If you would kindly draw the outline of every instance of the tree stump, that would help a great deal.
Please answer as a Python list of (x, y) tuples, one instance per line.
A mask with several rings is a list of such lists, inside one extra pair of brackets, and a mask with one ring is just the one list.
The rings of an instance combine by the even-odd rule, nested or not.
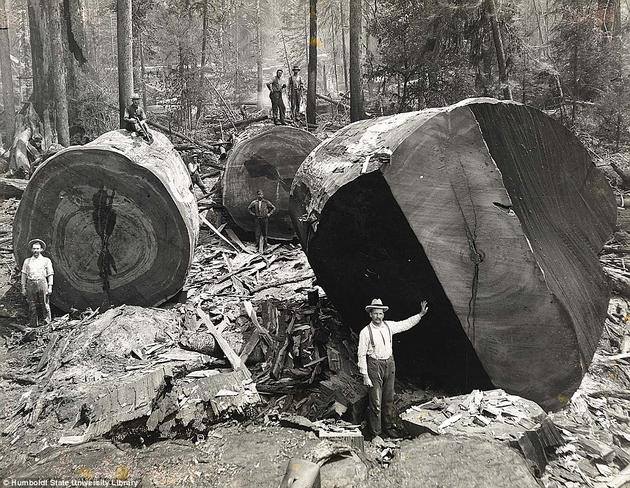
[(292, 219), (317, 278), (348, 324), (358, 330), (370, 321), (363, 307), (377, 296), (391, 307), (386, 317), (397, 320), (418, 312), (422, 298), (429, 301), (430, 312), (419, 326), (395, 338), (399, 371), (420, 381), (458, 392), (492, 385), (555, 409), (567, 402), (585, 374), (600, 338), (610, 293), (596, 255), (614, 230), (616, 217), (615, 200), (610, 187), (575, 136), (557, 122), (532, 107), (489, 99), (470, 99), (453, 106), (362, 121), (343, 128), (309, 155), (298, 171), (292, 187), (290, 209)]
[(227, 161), (223, 183), (223, 203), (238, 226), (249, 232), (254, 232), (254, 221), (248, 210), (248, 206), (256, 197), (257, 190), (263, 190), (265, 197), (277, 207), (276, 212), (269, 221), (268, 236), (275, 239), (290, 240), (295, 236), (288, 210), (289, 193), (295, 173), (308, 154), (318, 145), (319, 140), (308, 132), (288, 126), (277, 126), (236, 144)]
[(29, 255), (28, 240), (34, 238), (44, 239), (48, 246), (46, 253), (52, 260), (55, 271), (55, 284), (51, 301), (62, 310), (123, 304), (152, 306), (160, 304), (180, 291), (191, 263), (199, 227), (196, 201), (190, 189), (191, 181), (185, 164), (164, 135), (153, 131), (154, 143), (149, 145), (140, 137), (131, 137), (127, 131), (120, 130), (106, 133), (88, 145), (72, 147), (57, 153), (38, 168), (27, 185), (15, 217), (13, 231), (16, 262), (20, 264)]

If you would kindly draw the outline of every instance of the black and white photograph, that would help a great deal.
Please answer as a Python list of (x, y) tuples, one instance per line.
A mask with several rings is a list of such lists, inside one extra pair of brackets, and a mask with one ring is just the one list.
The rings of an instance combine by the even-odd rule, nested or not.
[(396, 488), (630, 488), (630, 0), (0, 0), (0, 481), (3, 487)]

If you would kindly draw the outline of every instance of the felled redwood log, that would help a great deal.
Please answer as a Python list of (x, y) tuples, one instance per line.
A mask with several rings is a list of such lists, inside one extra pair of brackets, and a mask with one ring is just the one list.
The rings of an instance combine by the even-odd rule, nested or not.
[(289, 193), (295, 172), (306, 157), (318, 144), (319, 140), (308, 132), (288, 126), (277, 126), (259, 133), (235, 145), (228, 159), (223, 179), (223, 203), (238, 226), (247, 231), (254, 231), (254, 221), (248, 210), (249, 203), (256, 198), (257, 190), (262, 189), (266, 197), (278, 208), (269, 222), (269, 236), (276, 239), (291, 239), (295, 236), (288, 211)]
[(87, 145), (72, 147), (57, 153), (38, 168), (31, 178), (16, 213), (13, 230), (16, 260), (19, 264), (28, 256), (27, 242), (34, 237), (41, 238), (49, 245), (47, 250), (55, 269), (55, 283), (51, 301), (61, 309), (95, 307), (107, 304), (157, 305), (176, 294), (182, 287), (193, 255), (199, 225), (196, 201), (190, 189), (191, 181), (186, 167), (168, 139), (158, 132), (152, 132), (155, 140), (151, 146), (121, 130), (107, 133)]
[(395, 320), (418, 312), (421, 299), (428, 299), (430, 311), (421, 324), (396, 339), (400, 372), (447, 389), (463, 390), (494, 385), (553, 409), (565, 403), (577, 388), (594, 354), (606, 315), (609, 291), (596, 255), (616, 226), (615, 200), (609, 185), (592, 163), (586, 150), (564, 126), (534, 108), (490, 99), (470, 99), (453, 106), (357, 122), (341, 130), (308, 157), (296, 175), (291, 192), (291, 217), (319, 282), (350, 325), (359, 330), (370, 320), (362, 308), (375, 296), (391, 306), (388, 317)]

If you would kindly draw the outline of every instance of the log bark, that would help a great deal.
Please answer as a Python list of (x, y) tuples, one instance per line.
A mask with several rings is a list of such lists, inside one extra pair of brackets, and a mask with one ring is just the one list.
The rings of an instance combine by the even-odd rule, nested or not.
[(28, 254), (27, 241), (35, 237), (43, 239), (48, 245), (47, 252), (55, 268), (55, 287), (50, 301), (63, 310), (114, 305), (122, 303), (147, 306), (158, 305), (177, 293), (183, 285), (192, 258), (198, 232), (198, 212), (187, 168), (165, 135), (153, 131), (154, 143), (148, 146), (141, 138), (131, 138), (125, 130), (106, 133), (88, 145), (72, 147), (58, 153), (40, 166), (31, 178), (16, 213), (13, 230), (16, 261), (20, 264)]
[(318, 60), (317, 54), (318, 40), (317, 27), (318, 29), (317, 8), (317, 0), (309, 0), (309, 39), (308, 62), (308, 80), (307, 95), (306, 118), (308, 124), (316, 125), (316, 104)]
[(8, 23), (5, 4), (5, 0), (0, 0), (0, 71), (2, 87), (2, 93), (4, 112), (5, 133), (7, 141), (13, 140), (15, 121), (15, 101), (10, 50)]
[(119, 111), (121, 127), (124, 127), (124, 114), (126, 106), (130, 103), (130, 98), (132, 94), (134, 86), (133, 75), (132, 32), (132, 4), (131, 0), (117, 0), (117, 35), (118, 57), (118, 83)]
[(307, 156), (320, 142), (317, 138), (305, 131), (295, 128), (278, 126), (258, 134), (251, 138), (237, 144), (233, 149), (227, 161), (223, 184), (223, 203), (238, 226), (247, 231), (254, 231), (254, 220), (247, 210), (248, 206), (256, 197), (257, 190), (262, 189), (265, 195), (277, 208), (276, 212), (269, 222), (269, 237), (277, 239), (293, 239), (294, 233), (288, 211), (289, 191), (296, 171)]
[(594, 167), (587, 151), (565, 127), (533, 108), (492, 99), (471, 99), (450, 107), (396, 115), (352, 124), (318, 147), (298, 170), (292, 188), (290, 203), (291, 218), (319, 282), (349, 324), (359, 330), (369, 320), (362, 307), (376, 296), (390, 306), (390, 318), (397, 320), (418, 312), (420, 300), (428, 299), (430, 311), (421, 324), (400, 337), (397, 359), (401, 373), (447, 388), (460, 391), (492, 384), (551, 409), (563, 405), (579, 385), (597, 346), (606, 314), (609, 292), (597, 255), (615, 228), (616, 212), (614, 195), (602, 174)]
[(363, 106), (362, 80), (361, 69), (361, 58), (360, 54), (361, 48), (361, 38), (362, 6), (361, 0), (350, 0), (349, 17), (349, 71), (350, 93), (350, 118), (353, 122), (365, 118)]

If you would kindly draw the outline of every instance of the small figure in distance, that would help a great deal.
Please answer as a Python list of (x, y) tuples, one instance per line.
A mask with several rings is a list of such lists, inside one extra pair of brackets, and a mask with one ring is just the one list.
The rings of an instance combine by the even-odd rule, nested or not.
[(248, 207), (248, 210), (255, 220), (255, 233), (256, 243), (259, 248), (259, 252), (262, 254), (267, 244), (268, 224), (269, 219), (273, 214), (275, 212), (276, 208), (270, 201), (264, 198), (264, 194), (262, 190), (257, 190), (257, 199), (253, 200)]

